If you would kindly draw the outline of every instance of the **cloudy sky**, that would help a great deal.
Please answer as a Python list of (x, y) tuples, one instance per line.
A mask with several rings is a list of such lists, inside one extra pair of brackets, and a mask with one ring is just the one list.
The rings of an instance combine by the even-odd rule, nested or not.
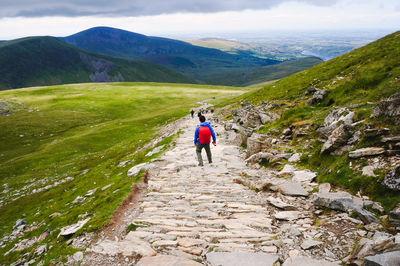
[(196, 34), (200, 37), (215, 36), (221, 33), (250, 32), (262, 32), (286, 30), (369, 30), (373, 29), (400, 30), (400, 0), (244, 0), (0, 0), (0, 40), (36, 35), (66, 36), (94, 26), (108, 26), (120, 28), (148, 35), (169, 36), (183, 36)]

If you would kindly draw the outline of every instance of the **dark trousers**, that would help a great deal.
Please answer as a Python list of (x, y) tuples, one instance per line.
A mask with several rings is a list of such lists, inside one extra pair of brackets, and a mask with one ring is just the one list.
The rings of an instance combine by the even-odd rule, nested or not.
[(203, 161), (202, 157), (201, 152), (203, 148), (206, 150), (207, 157), (210, 164), (212, 161), (212, 157), (210, 148), (210, 144), (201, 145), (197, 144), (196, 147), (196, 152), (198, 160), (200, 165), (203, 165)]

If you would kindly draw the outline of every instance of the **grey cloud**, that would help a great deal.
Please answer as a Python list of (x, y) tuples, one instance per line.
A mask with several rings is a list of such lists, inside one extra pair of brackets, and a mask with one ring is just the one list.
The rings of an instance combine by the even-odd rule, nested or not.
[[(57, 16), (69, 16), (67, 17), (99, 15), (108, 16), (138, 16), (164, 14), (183, 12), (208, 13), (224, 11), (237, 11), (247, 9), (259, 10), (271, 8), (290, 0), (233, 0), (229, 1), (225, 0), (113, 0), (71, 0), (65, 1), (43, 0), (0, 0), (1, 7), (0, 10), (0, 17), (15, 17), (19, 16), (26, 17)], [(308, 3), (314, 5), (331, 5), (340, 0), (295, 0), (295, 1)]]

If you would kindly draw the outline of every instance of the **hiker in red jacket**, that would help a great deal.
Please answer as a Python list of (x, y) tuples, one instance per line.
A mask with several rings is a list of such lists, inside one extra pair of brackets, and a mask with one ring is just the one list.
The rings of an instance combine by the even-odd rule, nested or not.
[(209, 122), (205, 122), (205, 118), (202, 114), (199, 118), (200, 122), (201, 122), (199, 126), (196, 128), (195, 133), (194, 140), (194, 144), (196, 147), (196, 151), (199, 163), (198, 166), (203, 166), (203, 162), (201, 154), (203, 147), (206, 151), (207, 156), (209, 163), (212, 163), (212, 157), (210, 148), (211, 136), (213, 139), (213, 145), (216, 146), (216, 137), (214, 131)]

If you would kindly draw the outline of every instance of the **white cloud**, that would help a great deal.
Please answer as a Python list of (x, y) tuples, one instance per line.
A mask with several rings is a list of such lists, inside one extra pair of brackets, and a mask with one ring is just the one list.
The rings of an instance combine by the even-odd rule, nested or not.
[(170, 36), (195, 33), (199, 36), (217, 35), (221, 33), (243, 31), (301, 30), (326, 29), (374, 29), (381, 28), (400, 29), (400, 11), (394, 8), (398, 5), (393, 1), (387, 1), (381, 6), (383, 1), (375, 0), (368, 1), (356, 0), (342, 0), (333, 5), (322, 5), (322, 1), (314, 0), (312, 5), (297, 1), (284, 3), (267, 10), (226, 11), (215, 13), (184, 13), (164, 14), (151, 16), (129, 17), (84, 16), (78, 17), (45, 17), (25, 18), (21, 17), (0, 19), (0, 39), (10, 39), (27, 36), (40, 35), (66, 36), (94, 26), (110, 26), (149, 35), (164, 36)]

